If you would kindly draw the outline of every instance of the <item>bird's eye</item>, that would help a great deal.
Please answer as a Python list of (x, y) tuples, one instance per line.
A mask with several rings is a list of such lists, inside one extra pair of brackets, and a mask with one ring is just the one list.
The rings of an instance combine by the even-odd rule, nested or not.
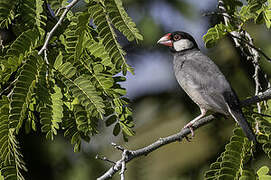
[(181, 35), (177, 34), (175, 35), (174, 35), (173, 39), (175, 40), (173, 41), (177, 41), (181, 39)]

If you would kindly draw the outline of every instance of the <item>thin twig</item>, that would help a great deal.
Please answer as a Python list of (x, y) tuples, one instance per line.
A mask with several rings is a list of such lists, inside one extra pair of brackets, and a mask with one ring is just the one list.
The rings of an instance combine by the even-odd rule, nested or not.
[(114, 164), (116, 164), (114, 161), (110, 160), (107, 158), (103, 156), (104, 157), (102, 157), (98, 155), (97, 154), (95, 158), (101, 160)]
[(56, 30), (58, 27), (59, 26), (60, 26), (69, 10), (80, 0), (74, 0), (71, 2), (66, 6), (65, 5), (65, 9), (63, 13), (56, 24), (55, 25), (49, 33), (47, 34), (45, 42), (43, 46), (38, 53), (40, 56), (44, 50), (46, 50), (50, 40), (52, 38), (53, 34)]
[(256, 112), (252, 112), (253, 114), (257, 114), (261, 116), (268, 117), (269, 117), (270, 119), (271, 115), (269, 115), (261, 113)]
[(257, 51), (265, 57), (265, 59), (271, 62), (271, 58), (266, 54), (265, 55), (265, 51), (264, 53), (260, 48), (258, 48), (254, 45), (249, 42), (243, 38), (237, 37), (239, 36), (234, 35), (231, 33), (228, 34), (233, 38), (235, 38), (243, 42), (249, 46)]
[(123, 152), (125, 150), (122, 146), (118, 145), (117, 144), (112, 142), (111, 145), (115, 148)]
[(203, 13), (202, 16), (208, 16), (219, 15), (227, 17), (227, 18), (231, 18), (231, 16), (230, 15), (219, 12), (206, 12), (208, 13)]
[[(127, 163), (135, 158), (142, 156), (144, 156), (152, 152), (161, 147), (174, 142), (181, 142), (186, 136), (190, 134), (190, 132), (189, 128), (185, 128), (180, 131), (180, 132), (164, 138), (159, 138), (158, 140), (151, 144), (145, 147), (141, 148), (137, 150), (127, 150), (128, 153), (126, 153), (127, 156), (125, 160), (125, 163)], [(239, 105), (242, 107), (247, 106), (269, 99), (271, 99), (271, 89), (269, 89), (257, 96), (252, 97), (240, 102), (242, 103)], [(123, 160), (123, 155), (120, 160), (116, 161), (116, 164), (111, 167), (108, 171), (104, 173), (101, 177), (97, 178), (97, 180), (104, 180), (110, 178), (116, 173), (122, 169), (123, 165), (122, 166)], [(194, 131), (200, 127), (205, 125), (209, 123), (215, 119), (215, 115), (210, 115), (208, 116), (203, 118), (198, 121), (193, 125), (193, 129)], [(125, 148), (123, 152), (126, 150)]]

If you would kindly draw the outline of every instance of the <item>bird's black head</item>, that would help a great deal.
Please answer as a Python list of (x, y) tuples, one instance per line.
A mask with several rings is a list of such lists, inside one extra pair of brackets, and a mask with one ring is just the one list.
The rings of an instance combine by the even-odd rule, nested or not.
[(180, 31), (176, 31), (172, 33), (169, 33), (165, 35), (160, 39), (159, 39), (157, 43), (167, 46), (172, 50), (170, 51), (176, 52), (180, 52), (196, 48), (197, 50), (198, 48), (197, 44), (193, 37), (189, 34), (185, 32)]

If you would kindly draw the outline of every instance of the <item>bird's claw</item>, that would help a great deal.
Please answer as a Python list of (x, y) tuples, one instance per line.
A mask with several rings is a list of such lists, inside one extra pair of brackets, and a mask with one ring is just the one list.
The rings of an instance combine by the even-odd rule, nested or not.
[(187, 141), (190, 142), (191, 142), (192, 138), (187, 136), (184, 136)]
[(194, 131), (192, 126), (194, 125), (192, 124), (187, 124), (186, 127), (185, 125), (183, 129), (189, 128), (191, 133), (191, 137), (185, 136), (184, 136), (188, 142), (191, 142), (191, 139), (195, 136)]
[(191, 133), (191, 137), (194, 137), (195, 136), (194, 131), (192, 126), (189, 127)]

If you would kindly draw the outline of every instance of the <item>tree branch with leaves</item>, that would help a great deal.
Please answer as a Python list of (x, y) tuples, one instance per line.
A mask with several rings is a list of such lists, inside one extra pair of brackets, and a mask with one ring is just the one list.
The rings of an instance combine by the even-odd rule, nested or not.
[[(115, 124), (114, 134), (118, 135), (121, 131), (124, 138), (133, 134), (133, 122), (128, 104), (129, 100), (124, 97), (126, 90), (118, 83), (124, 81), (127, 71), (134, 72), (125, 60), (125, 53), (118, 41), (115, 29), (120, 30), (129, 41), (142, 40), (142, 36), (137, 29), (135, 24), (126, 12), (120, 0), (96, 1), (86, 1), (86, 10), (78, 12), (70, 11), (79, 0), (74, 0), (69, 3), (63, 0), (40, 0), (10, 1), (0, 1), (0, 27), (14, 32), (15, 40), (8, 44), (4, 44), (0, 53), (1, 67), (0, 77), (1, 81), (0, 126), (1, 139), (0, 144), (0, 172), (4, 179), (24, 179), (22, 171), (26, 171), (27, 164), (24, 163), (17, 139), (17, 134), (42, 131), (48, 140), (53, 140), (60, 130), (64, 129), (64, 136), (70, 140), (75, 152), (79, 151), (82, 141), (90, 141), (91, 136), (97, 134), (98, 122), (104, 119)], [(36, 128), (41, 124), (41, 129)], [(90, 24), (93, 20), (94, 24)]]
[[(82, 141), (89, 142), (92, 136), (98, 133), (98, 124), (104, 121), (107, 126), (114, 125), (113, 132), (114, 136), (121, 134), (126, 141), (128, 136), (134, 135), (132, 114), (129, 106), (130, 102), (125, 96), (127, 92), (119, 83), (125, 81), (127, 72), (133, 73), (133, 68), (127, 63), (125, 53), (118, 40), (117, 30), (125, 36), (128, 41), (139, 41), (143, 39), (136, 26), (125, 10), (121, 0), (85, 0), (86, 9), (79, 12), (72, 11), (73, 6), (79, 1), (53, 0), (26, 0), (22, 1), (8, 0), (0, 0), (0, 28), (13, 33), (14, 37), (11, 41), (1, 41), (0, 62), (1, 97), (0, 102), (0, 177), (8, 180), (15, 179), (23, 180), (27, 165), (23, 159), (18, 138), (19, 134), (41, 131), (48, 140), (54, 141), (56, 135), (63, 133), (73, 146), (75, 152), (80, 151)], [(259, 69), (260, 54), (269, 57), (254, 45), (248, 33), (244, 28), (244, 24), (251, 20), (257, 23), (264, 23), (270, 29), (270, 1), (248, 1), (248, 5), (244, 5), (238, 0), (222, 1), (224, 9), (221, 13), (225, 20), (209, 30), (204, 38), (207, 47), (212, 46), (223, 37), (229, 33), (234, 40), (235, 46), (239, 47), (248, 60), (255, 62), (255, 97), (243, 101), (243, 105), (250, 105), (270, 98), (270, 90), (265, 91), (257, 79)], [(245, 139), (240, 130), (236, 129), (226, 149), (206, 173), (205, 178), (210, 179), (219, 177), (266, 176), (266, 168), (262, 167), (256, 174), (246, 167), (248, 160), (252, 155), (249, 151), (250, 143)], [(100, 179), (109, 178), (119, 170), (123, 180), (127, 163), (137, 157), (148, 154), (164, 145), (181, 140), (191, 132), (187, 128), (179, 133), (159, 140), (148, 146), (134, 151), (125, 149), (120, 146), (114, 145), (114, 147), (122, 151), (122, 158), (115, 163), (105, 157), (101, 159), (114, 164)], [(270, 159), (270, 123), (269, 119), (259, 114), (270, 114), (270, 110), (262, 102), (258, 106), (258, 114), (250, 114), (251, 110), (247, 112), (248, 118), (252, 124), (257, 120), (259, 132), (257, 138), (264, 151)], [(211, 121), (215, 116), (208, 116), (195, 125), (195, 129)], [(232, 164), (228, 163), (227, 158), (236, 159)], [(228, 171), (224, 171), (226, 166)]]

